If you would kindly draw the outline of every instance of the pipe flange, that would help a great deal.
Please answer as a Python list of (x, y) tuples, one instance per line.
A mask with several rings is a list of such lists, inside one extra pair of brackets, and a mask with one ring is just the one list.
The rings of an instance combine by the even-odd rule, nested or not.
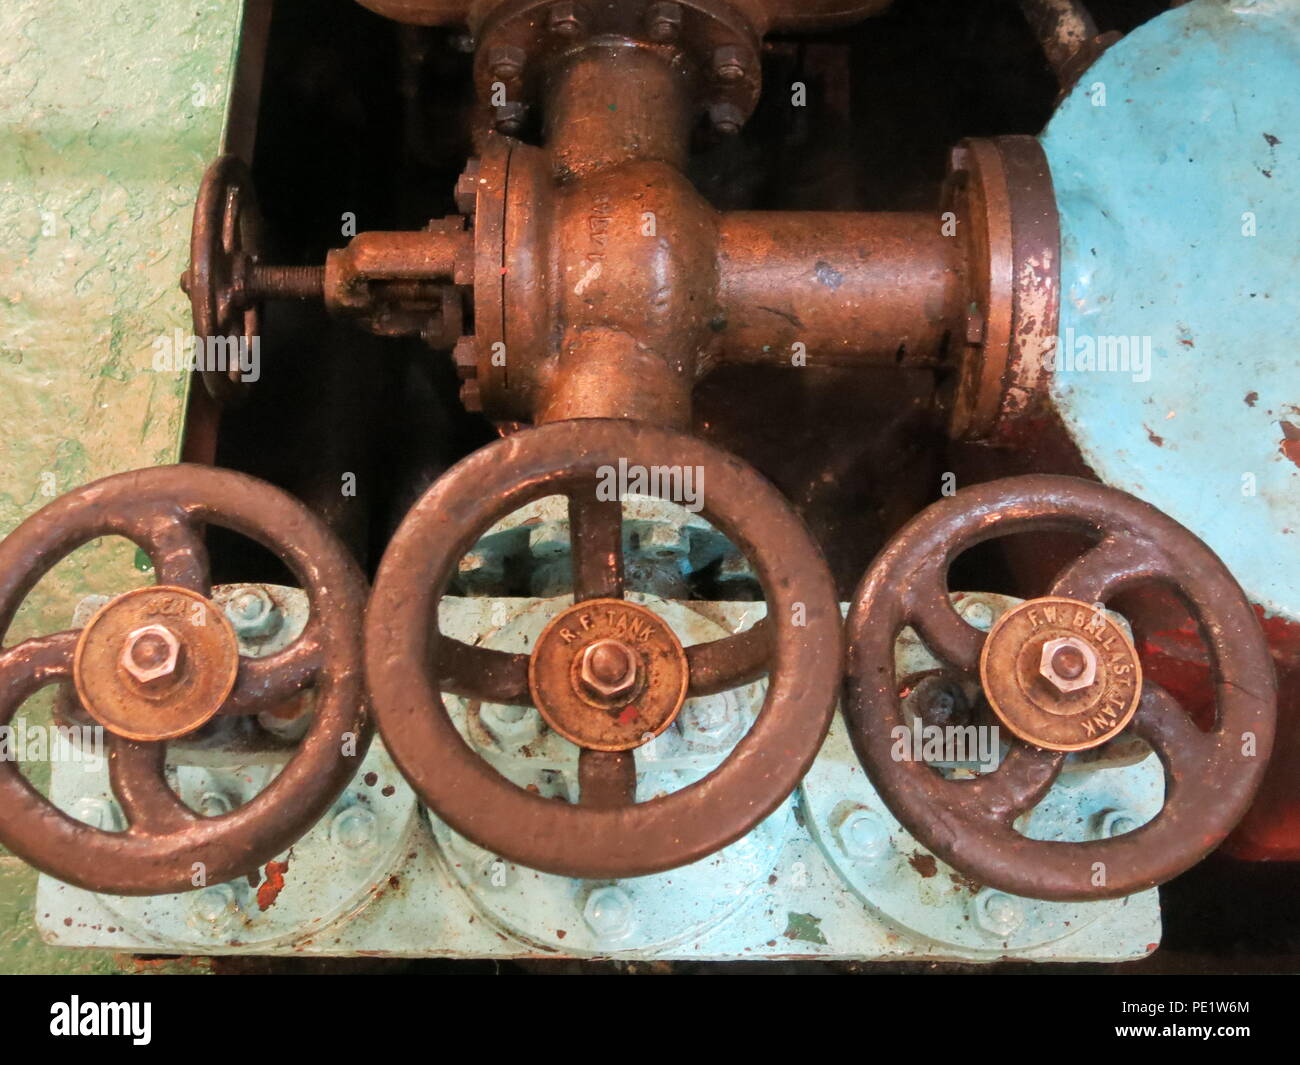
[(472, 29), (480, 44), (475, 57), (474, 78), (478, 98), (493, 107), (497, 130), (511, 134), (519, 132), (529, 109), (539, 100), (548, 70), (555, 61), (589, 44), (641, 46), (662, 53), (669, 62), (688, 64), (698, 74), (698, 105), (720, 132), (735, 132), (751, 115), (758, 102), (761, 85), (760, 38), (748, 21), (726, 4), (715, 0), (687, 0), (633, 4), (587, 4), (574, 0), (504, 0)]
[(955, 217), (958, 238), (967, 242), (966, 325), (956, 342), (961, 355), (950, 401), (950, 432), (953, 437), (995, 441), (1005, 438), (1016, 423), (1041, 412), (1046, 402), (1048, 370), (1057, 335), (1060, 292), (1059, 266), (1060, 246), (1059, 220), (1049, 166), (1038, 140), (1027, 135), (964, 140), (952, 151), (943, 207)]

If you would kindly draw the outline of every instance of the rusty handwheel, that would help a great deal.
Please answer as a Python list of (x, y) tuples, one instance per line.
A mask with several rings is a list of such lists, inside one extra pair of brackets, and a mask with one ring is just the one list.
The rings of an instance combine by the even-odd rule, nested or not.
[[(696, 861), (742, 836), (786, 799), (811, 763), (826, 733), (835, 701), (841, 633), (834, 589), (819, 548), (776, 490), (742, 462), (692, 437), (628, 421), (585, 419), (555, 423), (512, 435), (469, 456), (437, 481), (408, 514), (383, 558), (368, 609), (365, 636), (367, 681), (386, 747), (417, 793), (446, 822), (479, 845), (534, 869), (575, 877), (622, 877), (653, 873)], [(703, 489), (703, 513), (754, 560), (768, 597), (768, 622), (720, 641), (684, 649), (654, 612), (622, 600), (621, 503), (600, 485), (616, 470), (689, 470)], [(437, 632), (437, 608), (459, 560), (494, 520), (536, 498), (562, 493), (569, 499), (576, 604), (555, 617), (528, 655), (500, 653), (459, 643)], [(633, 749), (667, 727), (688, 694), (707, 694), (748, 682), (768, 671), (768, 694), (755, 723), (724, 763), (707, 777), (672, 794), (635, 804)], [(528, 793), (502, 777), (461, 739), (441, 699), (446, 690), (492, 702), (535, 706), (552, 727), (579, 745), (580, 803), (573, 805)]]
[[(67, 883), (107, 894), (138, 895), (177, 892), (247, 874), (294, 842), (327, 810), (365, 754), (371, 732), (359, 668), (365, 579), (327, 528), (305, 507), (269, 484), (233, 472), (180, 464), (111, 476), (68, 493), (28, 518), (0, 544), (0, 635), (7, 631), (24, 596), (55, 563), (79, 546), (102, 536), (123, 536), (135, 543), (152, 561), (158, 585), (125, 593), (107, 602), (83, 629), (34, 638), (0, 651), (0, 724), (7, 724), (26, 697), (51, 683), (75, 682), (82, 707), (106, 730), (111, 786), (129, 824), (124, 832), (103, 831), (64, 814), (32, 787), (13, 762), (0, 762), (0, 842), (34, 866)], [(255, 799), (222, 816), (204, 817), (187, 807), (164, 779), (165, 740), (193, 731), (217, 713), (251, 713), (310, 687), (317, 693), (312, 725), (285, 766)], [(311, 616), (300, 638), (279, 652), (258, 660), (240, 658), (233, 632), (219, 608), (210, 603), (207, 557), (200, 530), (208, 523), (228, 528), (261, 543), (284, 561), (310, 597)]]
[(213, 399), (224, 403), (240, 399), (245, 388), (244, 377), (248, 369), (239, 364), (239, 352), (252, 352), (260, 330), (260, 307), (248, 297), (248, 271), (259, 251), (262, 223), (248, 166), (234, 155), (219, 156), (205, 171), (197, 197), (191, 236), (191, 262), (181, 284), (191, 300), (194, 336), (206, 349), (200, 376)]
[[(1273, 740), (1276, 692), (1272, 665), (1259, 624), (1244, 594), (1212, 551), (1184, 527), (1146, 503), (1112, 488), (1070, 477), (1031, 475), (974, 486), (931, 506), (908, 524), (869, 568), (848, 615), (845, 713), (854, 747), (878, 792), (901, 823), (927, 848), (961, 872), (985, 884), (1019, 895), (1056, 901), (1120, 897), (1162, 883), (1195, 864), (1220, 843), (1245, 812), (1262, 778)], [(973, 675), (978, 670), (997, 721), (1015, 738), (997, 770), (973, 779), (948, 779), (923, 762), (901, 758), (896, 730), (906, 726), (894, 670), (895, 638), (910, 625), (938, 658)], [(1099, 745), (1127, 728), (1153, 747), (1165, 768), (1166, 794), (1162, 810), (1147, 824), (1113, 838), (1081, 843), (1029, 839), (1013, 823), (1048, 793), (1068, 752)], [(1135, 650), (1101, 605), (1125, 588), (1155, 581), (1172, 588), (1193, 613), (1206, 642), (1216, 682), (1216, 721), (1203, 732), (1166, 691), (1142, 676)], [(995, 537), (1036, 530), (1083, 532), (1100, 539), (1055, 578), (1047, 596), (1028, 601), (1004, 615), (988, 635), (963, 621), (950, 603), (948, 566), (964, 549)]]

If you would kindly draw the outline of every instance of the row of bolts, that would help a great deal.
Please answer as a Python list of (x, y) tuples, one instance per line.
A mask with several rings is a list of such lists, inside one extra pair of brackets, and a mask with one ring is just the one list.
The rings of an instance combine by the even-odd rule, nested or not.
[[(601, 938), (618, 939), (631, 929), (635, 907), (629, 893), (617, 884), (595, 888), (588, 894), (583, 913), (588, 927)], [(888, 826), (867, 810), (851, 813), (838, 828), (839, 845), (848, 857), (858, 862), (880, 862), (893, 850)], [(225, 611), (237, 633), (244, 638), (264, 638), (275, 634), (284, 619), (265, 590), (246, 587), (226, 602)], [(1025, 921), (1024, 900), (993, 889), (984, 889), (971, 899), (972, 914), (978, 926), (993, 936), (1011, 935)], [(346, 853), (358, 858), (368, 856), (374, 840), (375, 816), (366, 806), (354, 803), (338, 811), (330, 825), (330, 838)], [(214, 931), (228, 924), (241, 908), (232, 885), (221, 883), (198, 892), (189, 903), (191, 923)], [(492, 707), (498, 714), (489, 727), (499, 741), (527, 742), (519, 728), (533, 739), (541, 727), (527, 717), (528, 707)], [(80, 819), (105, 830), (117, 831), (125, 827), (115, 804), (101, 798), (83, 799), (76, 813)], [(1122, 809), (1105, 811), (1095, 819), (1094, 834), (1101, 839), (1132, 831), (1139, 823), (1132, 813)], [(963, 617), (978, 628), (987, 629), (995, 619), (991, 608), (980, 600), (970, 599), (962, 610)], [(205, 816), (220, 816), (234, 808), (227, 796), (217, 792), (207, 792), (201, 797), (198, 809)]]

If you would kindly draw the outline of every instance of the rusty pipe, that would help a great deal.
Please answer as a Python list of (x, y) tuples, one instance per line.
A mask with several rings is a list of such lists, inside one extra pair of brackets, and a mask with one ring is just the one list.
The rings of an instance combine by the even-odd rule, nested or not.
[(848, 363), (933, 364), (945, 353), (951, 333), (963, 326), (964, 241), (942, 234), (940, 215), (931, 212), (881, 213), (737, 212), (721, 216), (719, 252), (721, 318), (719, 358), (728, 361), (798, 366), (801, 354), (809, 365), (835, 365)]
[(717, 265), (714, 253), (717, 215), (681, 173), (689, 137), (689, 74), (667, 56), (643, 47), (591, 45), (568, 60), (553, 76), (546, 112), (551, 122), (548, 150), (556, 186), (552, 226), (553, 299), (561, 329), (558, 358), (545, 370), (538, 423), (576, 417), (634, 418), (676, 428), (689, 425), (690, 395), (699, 356), (710, 340), (709, 324), (716, 314)]
[(563, 181), (633, 161), (657, 161), (681, 170), (686, 162), (692, 110), (690, 96), (691, 72), (687, 67), (649, 49), (628, 43), (588, 46), (564, 63), (555, 73), (549, 87), (546, 111), (546, 140), (557, 179)]

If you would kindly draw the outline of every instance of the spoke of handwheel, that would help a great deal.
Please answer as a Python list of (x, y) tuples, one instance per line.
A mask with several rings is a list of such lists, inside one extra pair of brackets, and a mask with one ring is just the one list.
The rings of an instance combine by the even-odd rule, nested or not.
[[(73, 657), (80, 631), (66, 631), (46, 636), (31, 638), (0, 652), (0, 726), (8, 725), (11, 718), (23, 701), (45, 686), (71, 677)], [(16, 765), (0, 758), (0, 768)]]
[(1064, 568), (1053, 581), (1051, 594), (1090, 603), (1105, 602), (1124, 586), (1133, 582), (1161, 576), (1164, 572), (1161, 558), (1152, 546), (1125, 536), (1110, 535), (1100, 541)]
[(766, 616), (747, 630), (731, 636), (686, 648), (690, 679), (688, 697), (711, 695), (753, 682), (769, 672), (768, 661), (771, 650), (771, 626)]
[(495, 650), (468, 644), (439, 633), (436, 645), (437, 669), (437, 687), (442, 691), (496, 704), (524, 706), (533, 705), (528, 682), (528, 655)]
[(907, 594), (907, 617), (928, 649), (937, 657), (953, 666), (966, 671), (975, 671), (986, 634), (963, 620), (953, 607), (946, 584), (946, 566), (931, 563), (913, 575)]
[(583, 806), (601, 808), (629, 805), (635, 801), (636, 777), (634, 754), (631, 750), (610, 752), (582, 748), (579, 757), (579, 776), (580, 802)]
[(324, 652), (314, 626), (310, 626), (286, 648), (265, 657), (256, 659), (241, 656), (235, 686), (223, 706), (221, 713), (240, 715), (261, 712), (292, 698), (314, 682), (323, 665)]
[(1215, 741), (1211, 735), (1201, 731), (1182, 707), (1166, 690), (1150, 680), (1145, 680), (1139, 705), (1130, 725), (1134, 733), (1147, 742), (1156, 752), (1169, 771), (1177, 778), (1184, 777), (1196, 767), (1213, 748)]
[(591, 477), (574, 486), (569, 493), (569, 520), (574, 592), (574, 602), (597, 598), (623, 598), (622, 505), (620, 500), (602, 500), (597, 498), (597, 481)]
[(151, 509), (131, 518), (132, 538), (144, 548), (153, 565), (157, 583), (182, 587), (205, 596), (210, 596), (210, 575), (208, 555), (202, 534), (179, 507)]
[(1065, 756), (1063, 752), (1046, 750), (1031, 746), (1017, 740), (1013, 742), (998, 768), (971, 781), (958, 784), (973, 809), (979, 810), (981, 817), (1008, 825), (1020, 814), (1036, 805), (1049, 791), (1060, 772)]
[(185, 805), (168, 784), (165, 775), (165, 743), (137, 742), (113, 735), (110, 739), (109, 750), (110, 785), (125, 814), (132, 831), (148, 834), (164, 834), (176, 831), (196, 822), (200, 818)]

